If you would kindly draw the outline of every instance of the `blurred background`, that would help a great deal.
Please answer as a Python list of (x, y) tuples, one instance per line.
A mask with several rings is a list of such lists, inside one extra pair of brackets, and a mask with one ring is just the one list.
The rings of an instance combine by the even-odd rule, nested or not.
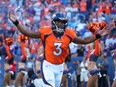
[[(114, 75), (114, 71), (113, 55), (112, 50), (116, 50), (116, 1), (114, 0), (0, 0), (0, 87), (4, 86), (3, 85), (4, 73), (5, 75), (4, 66), (4, 61), (5, 51), (4, 47), (5, 47), (4, 43), (4, 38), (10, 37), (13, 38), (14, 43), (12, 44), (15, 46), (15, 50), (14, 54), (16, 62), (18, 62), (21, 55), (21, 51), (19, 43), (17, 39), (20, 33), (13, 24), (8, 18), (8, 12), (11, 12), (17, 15), (17, 19), (24, 25), (28, 27), (29, 30), (38, 31), (38, 29), (42, 26), (51, 26), (51, 17), (53, 13), (58, 12), (65, 12), (68, 19), (68, 26), (72, 28), (76, 31), (76, 34), (80, 37), (86, 38), (87, 36), (91, 36), (92, 34), (88, 29), (88, 24), (92, 22), (99, 22), (104, 21), (108, 24), (111, 24), (111, 30), (109, 35), (104, 38), (100, 39), (101, 48), (103, 52), (107, 53), (106, 58), (108, 62), (108, 67), (106, 67), (107, 73), (109, 81), (109, 85), (111, 86), (113, 81)], [(83, 87), (81, 86), (77, 86), (77, 84), (81, 84), (81, 82), (77, 77), (81, 74), (80, 69), (81, 71), (80, 65), (84, 58), (88, 49), (87, 50), (87, 46), (83, 45), (77, 45), (72, 43), (70, 44), (71, 56), (71, 61), (67, 63), (69, 70), (70, 75), (68, 79), (69, 87)], [(32, 54), (31, 51), (32, 47), (36, 47), (40, 42), (40, 40), (36, 39), (30, 39), (30, 40), (27, 47), (30, 49), (30, 55)], [(97, 66), (99, 67), (103, 65), (102, 62), (103, 64), (104, 58), (100, 57), (97, 62)], [(39, 50), (37, 50), (33, 53), (37, 56)], [(75, 67), (70, 67), (73, 66)]]

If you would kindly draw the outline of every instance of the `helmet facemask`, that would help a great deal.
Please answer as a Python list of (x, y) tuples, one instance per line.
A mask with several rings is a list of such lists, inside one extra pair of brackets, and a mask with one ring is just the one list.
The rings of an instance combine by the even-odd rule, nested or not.
[(57, 31), (59, 33), (63, 33), (64, 32), (66, 27), (67, 27), (67, 23), (68, 19), (67, 19), (65, 14), (63, 13), (58, 12), (56, 13), (52, 16), (52, 26), (53, 30)]
[(55, 30), (60, 33), (64, 32), (67, 25), (67, 22), (61, 20), (57, 20), (55, 21), (51, 21), (53, 22), (53, 26), (54, 30)]

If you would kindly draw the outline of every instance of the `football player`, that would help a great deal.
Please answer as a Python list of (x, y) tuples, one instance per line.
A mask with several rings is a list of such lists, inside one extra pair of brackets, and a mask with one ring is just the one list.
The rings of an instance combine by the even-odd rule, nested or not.
[(88, 37), (84, 39), (77, 36), (76, 37), (76, 32), (72, 29), (68, 27), (67, 26), (68, 20), (65, 14), (66, 13), (56, 12), (52, 17), (52, 27), (46, 26), (41, 27), (38, 31), (39, 32), (32, 31), (27, 28), (21, 24), (19, 22), (16, 17), (16, 16), (11, 13), (9, 13), (9, 18), (14, 24), (18, 29), (20, 32), (26, 36), (33, 38), (40, 38), (42, 40), (44, 48), (44, 59), (41, 66), (41, 70), (42, 78), (45, 84), (45, 86), (43, 87), (58, 87), (60, 86), (63, 73), (63, 67), (65, 60), (67, 56), (67, 50), (69, 49), (69, 45), (72, 41), (73, 42), (77, 44), (87, 44), (93, 42), (98, 39), (108, 34), (109, 30), (109, 26), (106, 26), (104, 29), (97, 31), (95, 35), (93, 36)]

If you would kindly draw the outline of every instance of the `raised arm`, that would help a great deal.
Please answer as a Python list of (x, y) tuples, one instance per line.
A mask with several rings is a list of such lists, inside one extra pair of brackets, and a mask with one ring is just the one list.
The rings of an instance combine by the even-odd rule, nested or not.
[(20, 32), (26, 36), (33, 38), (40, 38), (40, 33), (38, 32), (32, 31), (28, 29), (27, 28), (27, 27), (20, 24), (17, 19), (16, 16), (10, 13), (9, 14), (8, 16), (9, 18), (13, 23), (14, 25), (15, 23), (15, 25)]
[(108, 25), (101, 30), (97, 31), (95, 35), (91, 36), (88, 37), (83, 39), (84, 38), (76, 37), (73, 42), (77, 44), (88, 44), (94, 42), (96, 40), (109, 34), (110, 28), (110, 26)]

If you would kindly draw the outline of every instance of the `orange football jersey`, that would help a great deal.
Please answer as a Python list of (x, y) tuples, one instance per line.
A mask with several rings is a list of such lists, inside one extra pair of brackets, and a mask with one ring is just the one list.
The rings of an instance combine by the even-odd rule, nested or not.
[(66, 58), (69, 53), (69, 46), (70, 42), (72, 42), (76, 36), (76, 34), (74, 30), (70, 28), (68, 28), (66, 29), (64, 34), (61, 34), (60, 37), (53, 31), (51, 27), (43, 26), (45, 27), (40, 28), (39, 31), (41, 34), (41, 39), (43, 43), (44, 49), (45, 54), (44, 52), (44, 58), (49, 62), (55, 64), (60, 64), (64, 62)]

